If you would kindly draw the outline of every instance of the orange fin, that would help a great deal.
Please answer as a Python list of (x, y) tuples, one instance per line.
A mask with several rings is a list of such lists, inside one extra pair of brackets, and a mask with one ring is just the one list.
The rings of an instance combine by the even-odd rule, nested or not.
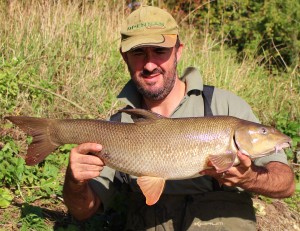
[(143, 176), (142, 177), (138, 177), (137, 182), (143, 193), (146, 198), (146, 204), (148, 205), (152, 205), (156, 203), (159, 199), (163, 191), (165, 184), (165, 179), (159, 177)]
[(34, 165), (39, 163), (42, 161), (52, 152), (60, 145), (52, 143), (50, 137), (48, 130), (49, 125), (50, 127), (50, 120), (46, 119), (30, 117), (16, 116), (10, 116), (4, 118), (7, 119), (16, 125), (28, 135), (33, 137), (32, 142), (28, 147), (27, 154), (25, 160), (27, 165)]
[(236, 157), (236, 154), (231, 152), (229, 152), (225, 154), (213, 155), (209, 155), (209, 159), (213, 165), (216, 169), (218, 173), (226, 171), (234, 165)]

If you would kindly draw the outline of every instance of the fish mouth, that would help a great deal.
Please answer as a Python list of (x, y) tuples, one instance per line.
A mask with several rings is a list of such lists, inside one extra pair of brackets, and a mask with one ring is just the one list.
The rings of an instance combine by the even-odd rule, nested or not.
[(284, 142), (275, 146), (275, 152), (277, 153), (279, 151), (283, 150), (285, 148), (291, 148), (292, 146), (292, 144), (290, 140), (285, 142)]
[(252, 159), (256, 159), (262, 157), (273, 154), (277, 154), (280, 151), (286, 148), (291, 148), (292, 146), (292, 140), (290, 138), (286, 139), (288, 138), (284, 139), (280, 142), (274, 146), (275, 147), (269, 149), (264, 152), (260, 153), (255, 153), (257, 154), (253, 155), (245, 150), (241, 147), (239, 145), (235, 140), (235, 142), (237, 149), (241, 151), (244, 154), (248, 156)]
[(276, 146), (272, 149), (258, 155), (252, 156), (250, 155), (251, 158), (255, 159), (257, 158), (266, 156), (275, 153), (273, 154), (277, 154), (280, 151), (286, 148), (291, 148), (292, 144), (291, 140), (286, 140), (281, 143), (276, 145), (274, 145)]

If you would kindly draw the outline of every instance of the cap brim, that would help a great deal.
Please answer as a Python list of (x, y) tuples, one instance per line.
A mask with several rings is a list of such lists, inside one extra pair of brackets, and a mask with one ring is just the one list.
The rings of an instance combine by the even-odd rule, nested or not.
[(121, 41), (121, 50), (122, 52), (126, 52), (132, 49), (143, 46), (149, 46), (168, 47), (174, 47), (176, 43), (177, 38), (177, 34), (167, 35), (158, 34), (156, 35), (138, 36), (134, 36), (126, 38)]

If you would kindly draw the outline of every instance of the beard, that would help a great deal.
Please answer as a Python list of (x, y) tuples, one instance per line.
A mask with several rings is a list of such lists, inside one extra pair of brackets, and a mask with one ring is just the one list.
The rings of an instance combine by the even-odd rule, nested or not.
[[(174, 87), (177, 76), (177, 71), (176, 73), (177, 65), (176, 58), (175, 60), (172, 67), (168, 71), (164, 71), (160, 68), (159, 67), (150, 72), (147, 70), (143, 70), (141, 73), (137, 74), (134, 73), (128, 65), (128, 67), (131, 77), (131, 78), (135, 84), (139, 93), (144, 97), (151, 100), (157, 101), (165, 99), (169, 94), (173, 88)], [(146, 87), (143, 81), (142, 83), (143, 76), (149, 76), (153, 74), (157, 74), (160, 73), (163, 77), (163, 85), (156, 88), (150, 88), (156, 84), (156, 83), (146, 85)]]

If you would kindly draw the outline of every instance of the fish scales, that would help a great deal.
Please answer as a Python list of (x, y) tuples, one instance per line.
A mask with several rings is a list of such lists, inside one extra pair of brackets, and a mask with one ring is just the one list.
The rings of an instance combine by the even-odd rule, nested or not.
[[(162, 176), (167, 179), (180, 179), (190, 177), (196, 174), (200, 168), (205, 168), (209, 154), (221, 154), (227, 151), (230, 146), (233, 129), (228, 127), (228, 122), (235, 126), (239, 122), (234, 117), (217, 117), (211, 118), (207, 118), (163, 119), (155, 121), (151, 123), (136, 123), (130, 124), (101, 121), (81, 120), (69, 120), (53, 121), (49, 129), (52, 142), (56, 144), (94, 142), (102, 144), (104, 148), (100, 155), (107, 165), (118, 170), (128, 172), (133, 175), (139, 176), (143, 175)], [(184, 174), (181, 169), (185, 169)]]

